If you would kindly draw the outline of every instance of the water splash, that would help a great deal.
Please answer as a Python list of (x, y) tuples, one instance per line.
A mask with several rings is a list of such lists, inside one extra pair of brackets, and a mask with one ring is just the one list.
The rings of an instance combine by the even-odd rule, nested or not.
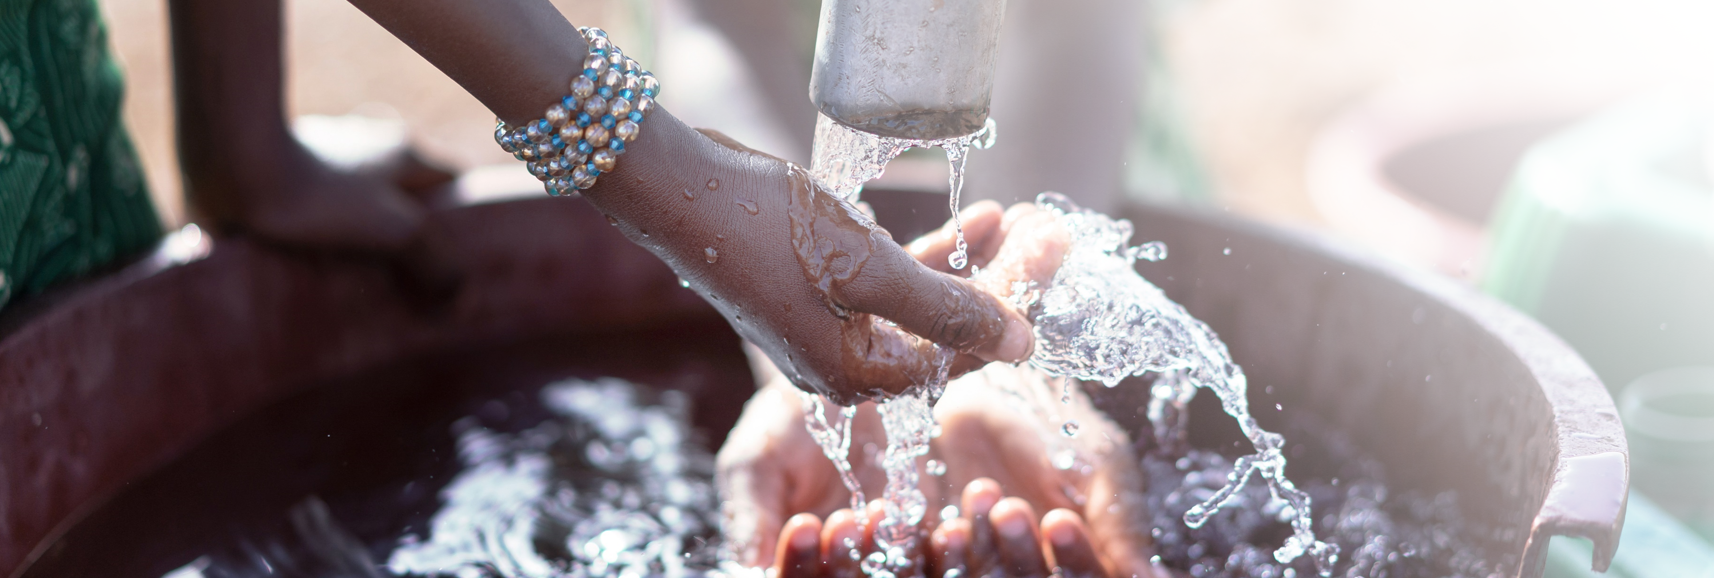
[(664, 405), (647, 405), (637, 398), (641, 388), (617, 379), (607, 378), (595, 381), (570, 380), (545, 387), (541, 401), (559, 417), (517, 434), (491, 431), (465, 419), (458, 422), (458, 454), (464, 468), (442, 492), (445, 504), (432, 518), (426, 537), (407, 535), (389, 557), (386, 569), (396, 575), (531, 578), (655, 576), (674, 578), (701, 575), (715, 564), (713, 553), (697, 546), (712, 537), (718, 501), (711, 484), (713, 460), (689, 435), (688, 402), (677, 392), (666, 392)]
[(818, 115), (810, 171), (833, 195), (850, 203), (857, 203), (864, 184), (882, 175), (888, 163), (906, 150), (921, 147), (938, 147), (944, 149), (949, 162), (949, 203), (955, 227), (956, 249), (947, 259), (954, 269), (962, 269), (967, 265), (968, 254), (959, 214), (965, 162), (970, 148), (985, 149), (992, 147), (996, 140), (997, 130), (993, 119), (989, 118), (982, 129), (970, 135), (945, 139), (926, 140), (886, 137), (860, 131), (845, 126), (824, 115)]
[(1127, 377), (1152, 372), (1165, 374), (1152, 391), (1150, 414), (1158, 428), (1166, 426), (1162, 439), (1183, 440), (1184, 408), (1198, 387), (1212, 390), (1255, 448), (1256, 453), (1238, 458), (1224, 485), (1205, 500), (1187, 510), (1182, 520), (1191, 528), (1201, 527), (1212, 513), (1227, 505), (1253, 475), (1261, 475), (1273, 497), (1284, 502), (1293, 533), (1273, 555), (1284, 564), (1308, 553), (1324, 576), (1329, 575), (1338, 555), (1338, 547), (1316, 539), (1312, 529), (1311, 498), (1285, 477), (1284, 437), (1261, 428), (1249, 413), (1246, 377), (1215, 333), (1133, 270), (1136, 259), (1165, 255), (1164, 248), (1126, 247), (1133, 232), (1131, 222), (1084, 210), (1063, 195), (1045, 192), (1037, 198), (1037, 206), (1058, 216), (1071, 235), (1071, 244), (1061, 267), (1033, 310), (1037, 343), (1031, 363), (1051, 374), (1098, 382), (1112, 388)]

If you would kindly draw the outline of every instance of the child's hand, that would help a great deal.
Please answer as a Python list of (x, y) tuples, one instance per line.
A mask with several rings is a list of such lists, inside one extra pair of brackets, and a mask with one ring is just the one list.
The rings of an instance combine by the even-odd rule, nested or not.
[[(746, 148), (714, 132), (677, 131), (673, 119), (657, 111), (615, 172), (603, 176), (584, 196), (612, 219), (625, 235), (661, 258), (730, 320), (735, 330), (765, 353), (797, 387), (852, 405), (879, 392), (896, 393), (936, 373), (937, 343), (959, 352), (952, 367), (965, 371), (991, 361), (1020, 361), (1031, 352), (1031, 328), (1022, 315), (970, 282), (921, 264), (882, 229), (865, 227), (864, 217), (820, 188), (803, 168)], [(971, 238), (998, 238), (1002, 219), (997, 205), (965, 219)]]

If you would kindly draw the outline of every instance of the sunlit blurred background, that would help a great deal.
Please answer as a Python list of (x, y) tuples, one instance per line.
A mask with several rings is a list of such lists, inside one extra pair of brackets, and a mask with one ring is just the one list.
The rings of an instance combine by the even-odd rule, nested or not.
[[(971, 196), (1008, 199), (1052, 186), (1102, 207), (1119, 200), (1190, 203), (1291, 227), (1315, 229), (1481, 289), (1539, 318), (1581, 352), (1614, 394), (1630, 438), (1634, 488), (1621, 550), (1609, 576), (1689, 576), (1714, 564), (1714, 324), (1714, 2), (1641, 0), (1159, 0), (1155, 2), (1011, 0), (994, 113), (1001, 126), (1000, 147), (972, 158)], [(806, 160), (813, 112), (805, 94), (817, 3), (805, 0), (555, 0), (573, 23), (606, 27), (670, 87), (660, 100), (678, 116), (793, 160)], [(287, 0), (289, 103), (291, 115), (360, 116), (391, 122), (432, 158), (478, 177), (529, 179), (489, 140), (494, 117), (451, 81), (343, 0)], [(162, 214), (170, 226), (186, 222), (176, 166), (165, 0), (103, 0), (113, 42), (129, 78), (126, 113)], [(944, 163), (918, 155), (900, 160), (884, 179), (899, 189), (944, 187)], [(1005, 144), (1019, 139), (1053, 139), (1073, 157), (1044, 167), (1010, 162)], [(1560, 538), (1551, 555), (1550, 576), (1587, 575), (1588, 544)], [(1080, 53), (1071, 68), (1047, 68), (1021, 57), (1067, 43)], [(1099, 92), (1077, 74), (1098, 74)]]

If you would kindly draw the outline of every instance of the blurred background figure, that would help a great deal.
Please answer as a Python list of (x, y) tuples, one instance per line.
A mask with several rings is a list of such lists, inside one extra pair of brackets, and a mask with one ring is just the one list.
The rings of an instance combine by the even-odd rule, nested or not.
[[(1623, 544), (1610, 576), (1669, 576), (1672, 561), (1714, 559), (1714, 386), (1714, 248), (1714, 4), (1693, 1), (1405, 0), (1013, 0), (1008, 2), (993, 110), (1000, 134), (996, 148), (971, 155), (967, 196), (1011, 202), (1056, 189), (1101, 210), (1125, 201), (1183, 203), (1332, 234), (1411, 266), (1473, 285), (1536, 317), (1577, 348), (1612, 390), (1631, 434), (1634, 490)], [(540, 192), (534, 181), (488, 141), (493, 118), (477, 101), (343, 0), (286, 0), (286, 108), (299, 140), (324, 159), (359, 132), (375, 143), (403, 143), (460, 174), (451, 199), (461, 202)], [(794, 162), (807, 163), (815, 112), (806, 95), (819, 6), (814, 0), (561, 0), (555, 4), (574, 21), (604, 27), (673, 88), (661, 101), (689, 124), (710, 127)], [(151, 194), (169, 228), (186, 222), (175, 156), (165, 0), (101, 0), (129, 83), (124, 117), (138, 145)], [(939, 151), (917, 151), (897, 160), (873, 187), (930, 193), (945, 191), (945, 161)], [(1555, 543), (1551, 572), (1569, 577), (1588, 570), (1588, 547), (1564, 539)]]

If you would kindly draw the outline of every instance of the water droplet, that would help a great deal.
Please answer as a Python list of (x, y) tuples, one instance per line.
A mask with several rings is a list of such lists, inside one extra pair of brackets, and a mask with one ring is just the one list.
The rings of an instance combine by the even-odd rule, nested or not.
[(1277, 403), (1275, 404), (1276, 410), (1277, 411), (1283, 411), (1283, 407), (1282, 404)]
[(713, 191), (718, 190), (720, 186), (720, 181), (716, 178), (711, 178), (706, 182), (705, 186), (708, 190)]
[(958, 270), (962, 269), (966, 266), (968, 258), (967, 251), (963, 249), (958, 249), (951, 253), (948, 258), (949, 264), (953, 269)]
[(717, 262), (719, 257), (716, 249), (712, 247), (707, 247), (705, 250), (705, 258), (706, 262), (712, 264)]
[(1076, 420), (1067, 420), (1062, 426), (1062, 433), (1068, 437), (1075, 437), (1080, 429), (1080, 426)]
[(678, 281), (681, 288), (690, 288), (690, 283), (686, 280), (680, 277)]
[(749, 215), (755, 215), (759, 213), (759, 205), (754, 201), (740, 197), (735, 198), (735, 203), (742, 207)]
[(1227, 247), (1228, 248), (1223, 248), (1223, 252), (1222, 250), (1223, 255), (1230, 255), (1231, 253), (1231, 248)]
[(1069, 470), (1075, 465), (1076, 459), (1076, 452), (1068, 447), (1055, 453), (1051, 461), (1053, 466), (1057, 469), (1062, 471)]
[(1157, 241), (1153, 241), (1132, 248), (1130, 254), (1133, 259), (1139, 259), (1153, 262), (1157, 262), (1165, 259), (1168, 254), (1167, 247), (1164, 243)]
[(925, 463), (925, 470), (929, 475), (938, 476), (945, 475), (947, 467), (945, 463), (939, 460), (931, 459)]
[(939, 519), (943, 521), (957, 519), (960, 514), (959, 506), (949, 504), (941, 509), (939, 513)]
[(696, 195), (692, 189), (685, 188), (682, 193), (685, 199), (693, 201), (696, 197)]
[(612, 226), (616, 227), (619, 225), (619, 221), (611, 215), (606, 215), (605, 218), (608, 223)]

